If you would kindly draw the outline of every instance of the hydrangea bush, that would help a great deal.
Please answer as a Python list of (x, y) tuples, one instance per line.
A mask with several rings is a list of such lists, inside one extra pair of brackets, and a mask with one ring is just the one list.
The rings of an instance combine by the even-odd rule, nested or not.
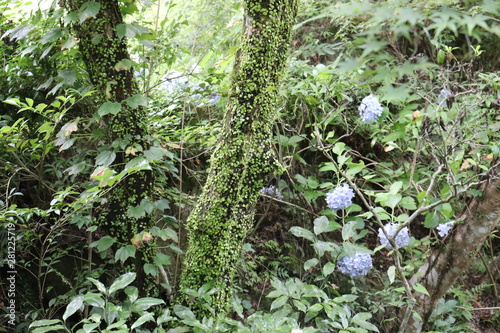
[(345, 182), (343, 185), (339, 186), (331, 193), (327, 193), (326, 197), (326, 201), (329, 208), (333, 210), (344, 209), (348, 207), (352, 204), (352, 200), (355, 195), (353, 190), (348, 186)]
[(355, 257), (346, 256), (337, 261), (337, 266), (338, 270), (342, 273), (348, 275), (352, 278), (355, 278), (367, 275), (369, 271), (373, 268), (372, 258), (370, 254), (361, 252), (356, 252)]
[[(410, 238), (409, 233), (408, 227), (403, 227), (401, 231), (399, 232), (394, 240), (397, 246), (400, 248), (408, 246)], [(391, 239), (399, 228), (399, 223), (389, 223), (383, 227)], [(393, 248), (383, 231), (382, 228), (379, 228), (378, 236), (379, 236), (381, 244), (384, 244), (389, 249)]]

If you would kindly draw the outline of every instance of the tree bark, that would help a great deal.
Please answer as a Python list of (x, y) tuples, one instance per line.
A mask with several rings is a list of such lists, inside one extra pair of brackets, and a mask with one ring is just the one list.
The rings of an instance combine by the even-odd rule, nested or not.
[[(276, 105), (278, 86), (286, 62), (292, 29), (297, 9), (297, 0), (245, 0), (245, 19), (241, 46), (237, 55), (232, 77), (231, 91), (226, 109), (225, 122), (216, 147), (210, 161), (210, 171), (197, 205), (187, 221), (188, 235), (188, 247), (180, 280), (180, 290), (197, 289), (211, 281), (218, 290), (215, 294), (214, 308), (217, 313), (227, 312), (232, 289), (232, 283), (244, 239), (252, 226), (255, 206), (266, 176), (277, 167), (271, 148), (272, 127), (276, 114)], [(180, 294), (179, 301), (187, 304), (200, 314), (209, 315), (200, 303), (184, 294)]]
[[(130, 59), (125, 39), (118, 36), (117, 27), (123, 20), (117, 0), (100, 0), (95, 2), (99, 7), (97, 14), (92, 17), (88, 17), (82, 22), (78, 19), (78, 23), (74, 23), (73, 27), (79, 40), (79, 48), (91, 82), (97, 92), (97, 106), (107, 102), (117, 102), (121, 104), (121, 110), (115, 115), (105, 115), (104, 119), (108, 136), (108, 143), (113, 147), (116, 154), (116, 158), (112, 166), (119, 172), (123, 170), (123, 166), (135, 156), (125, 154), (126, 149), (131, 147), (140, 151), (146, 151), (149, 147), (146, 111), (143, 107), (133, 108), (126, 104), (127, 99), (139, 93), (133, 69), (118, 65)], [(128, 208), (139, 206), (142, 200), (150, 198), (153, 186), (153, 180), (151, 171), (145, 170), (128, 175), (115, 186), (107, 199), (107, 204), (101, 208), (98, 222), (100, 227), (104, 228), (111, 236), (116, 238), (118, 247), (131, 244), (131, 238), (143, 231), (148, 230), (155, 224), (149, 215), (136, 219), (127, 215)], [(137, 274), (136, 284), (139, 288), (141, 296), (152, 296), (156, 294), (155, 278), (144, 274), (143, 263), (153, 263), (153, 257), (155, 253), (155, 245), (153, 240), (148, 243), (145, 242), (137, 252), (134, 263), (129, 265), (125, 270), (135, 270)], [(82, 7), (88, 5), (89, 1), (81, 0), (66, 0), (65, 5), (69, 11), (78, 14), (82, 12)]]
[[(420, 283), (425, 287), (430, 296), (415, 291), (413, 295), (416, 302), (413, 308), (413, 314), (410, 318), (408, 324), (399, 332), (412, 333), (421, 332), (428, 325), (430, 317), (438, 302), (445, 294), (456, 280), (468, 267), (478, 250), (480, 250), (487, 238), (500, 222), (500, 181), (498, 180), (483, 187), (483, 196), (473, 200), (468, 210), (461, 219), (465, 223), (458, 224), (452, 231), (444, 245), (434, 250), (427, 262), (410, 282), (413, 285)], [(401, 318), (405, 314), (401, 311)]]

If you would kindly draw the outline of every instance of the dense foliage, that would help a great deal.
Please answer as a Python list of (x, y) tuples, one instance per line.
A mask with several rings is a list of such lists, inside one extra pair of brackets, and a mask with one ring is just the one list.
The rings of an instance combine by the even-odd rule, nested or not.
[[(259, 88), (279, 99), (267, 124), (260, 124), (272, 145), (262, 152), (274, 175), (256, 180), (251, 193), (230, 199), (248, 210), (239, 212), (249, 220), (238, 237), (248, 234), (242, 248), (227, 245), (234, 277), (227, 280), (233, 293), (219, 297), (220, 286), (213, 280), (200, 287), (179, 286), (184, 255), (188, 249), (186, 221), (193, 210), (197, 216), (190, 228), (203, 228), (204, 215), (194, 209), (210, 172), (210, 160), (230, 126), (225, 122), (236, 80), (231, 78), (233, 60), (238, 59), (245, 8), (240, 1), (117, 1), (124, 20), (111, 30), (106, 24), (98, 28), (129, 49), (117, 58), (90, 68), (88, 49), (103, 40), (98, 33), (86, 36), (85, 46), (78, 36), (78, 28), (102, 16), (100, 1), (47, 1), (42, 9), (21, 1), (0, 0), (0, 160), (1, 286), (2, 318), (0, 331), (71, 332), (417, 332), (419, 324), (424, 332), (494, 332), (499, 325), (500, 244), (497, 235), (500, 216), (500, 81), (499, 74), (500, 6), (497, 1), (428, 1), (404, 0), (368, 1), (301, 0), (285, 74), (278, 88), (275, 82), (250, 82), (249, 90), (259, 98)], [(143, 175), (151, 176), (151, 191), (142, 197), (113, 199), (113, 192)], [(117, 76), (132, 72), (128, 95), (117, 98)], [(119, 223), (103, 228), (102, 218), (109, 215), (109, 204), (120, 205)], [(153, 223), (121, 237), (111, 229), (138, 225), (146, 220)], [(195, 267), (196, 274), (211, 278), (214, 258), (207, 258), (207, 264)], [(144, 291), (141, 274), (156, 282), (159, 294)], [(112, 131), (131, 120), (131, 125), (141, 127), (142, 134)], [(150, 261), (142, 261), (138, 253), (154, 245)], [(259, 170), (248, 171), (260, 177), (269, 169), (259, 161)], [(233, 156), (246, 156), (244, 141)], [(236, 200), (259, 197), (256, 204)], [(211, 195), (203, 195), (204, 204), (209, 206)]]

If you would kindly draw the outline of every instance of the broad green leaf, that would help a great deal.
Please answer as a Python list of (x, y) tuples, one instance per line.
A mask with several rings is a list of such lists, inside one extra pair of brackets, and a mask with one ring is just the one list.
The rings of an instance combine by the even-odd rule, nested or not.
[(99, 166), (104, 166), (104, 167), (108, 166), (112, 163), (113, 163), (116, 157), (116, 155), (113, 151), (107, 150), (103, 150), (96, 158), (96, 164)]
[(38, 320), (30, 324), (29, 327), (32, 328), (36, 327), (47, 326), (55, 324), (60, 324), (62, 320), (58, 319), (49, 319), (51, 320), (46, 319), (44, 320)]
[(55, 332), (59, 332), (64, 331), (68, 332), (67, 328), (64, 326), (59, 324), (57, 325), (49, 326), (34, 328), (36, 329), (29, 331), (32, 333), (36, 333)]
[(372, 316), (370, 313), (362, 312), (361, 313), (357, 313), (351, 320), (351, 322), (356, 324), (364, 329), (376, 332), (379, 332), (378, 328), (374, 325), (368, 322), (367, 320), (372, 318)]
[(145, 96), (141, 94), (136, 94), (126, 99), (126, 102), (128, 106), (134, 109), (139, 108), (137, 107), (142, 106), (146, 107), (148, 103), (148, 98)]
[(394, 265), (389, 267), (387, 272), (390, 282), (390, 284), (394, 283), (395, 279), (395, 269), (396, 267)]
[[(93, 283), (97, 288), (99, 292), (104, 293), (108, 292), (107, 291), (106, 288), (103, 283), (93, 278), (87, 277), (87, 279)], [(86, 301), (87, 299), (86, 294), (84, 297)], [(100, 296), (99, 294), (98, 296)]]
[(415, 210), (417, 208), (415, 200), (411, 197), (403, 197), (399, 203), (399, 206), (403, 208), (411, 210)]
[(307, 307), (306, 306), (302, 301), (294, 299), (293, 302), (293, 303), (298, 310), (305, 313), (307, 311)]
[(299, 227), (295, 226), (291, 228), (290, 231), (293, 235), (297, 237), (301, 237), (306, 239), (312, 242), (314, 242), (315, 238), (312, 232), (306, 229)]
[(154, 318), (152, 313), (146, 313), (136, 320), (132, 325), (130, 329), (134, 329), (141, 326), (143, 324), (148, 321), (154, 321)]
[(128, 258), (133, 257), (131, 258), (135, 257), (136, 252), (136, 248), (132, 245), (126, 245), (128, 246), (123, 246), (116, 251), (115, 256), (115, 260), (118, 261), (125, 262)]
[(440, 221), (438, 214), (434, 211), (429, 213), (425, 216), (424, 227), (429, 228), (435, 228), (439, 223), (439, 219)]
[(80, 21), (80, 23), (82, 23), (88, 19), (90, 18), (94, 18), (96, 16), (100, 9), (100, 5), (98, 2), (92, 1), (86, 1), (80, 8), (78, 12), (78, 17)]
[(111, 294), (118, 290), (123, 289), (135, 280), (137, 274), (133, 272), (129, 272), (122, 275), (116, 279), (110, 287), (109, 290), (109, 294)]
[(154, 147), (154, 146), (144, 152), (144, 154), (146, 157), (148, 161), (158, 161), (162, 160), (165, 155), (166, 152), (165, 149), (164, 149), (160, 147)]
[(315, 266), (319, 263), (319, 260), (317, 258), (313, 258), (308, 260), (304, 263), (304, 270), (306, 271)]
[(98, 113), (101, 117), (110, 114), (117, 115), (121, 110), (121, 104), (117, 102), (106, 102), (98, 109)]
[(393, 194), (397, 194), (402, 187), (403, 186), (403, 182), (401, 181), (397, 181), (392, 184), (389, 190), (389, 193)]
[(148, 310), (151, 306), (161, 305), (165, 303), (163, 300), (156, 298), (149, 297), (145, 297), (143, 298), (139, 298), (133, 305), (133, 311), (136, 312)]
[(64, 313), (62, 317), (63, 319), (63, 321), (65, 321), (72, 315), (77, 311), (81, 309), (83, 305), (83, 296), (80, 295), (75, 298), (68, 304)]
[(320, 216), (320, 217), (314, 220), (314, 233), (317, 235), (321, 234), (321, 233), (334, 231), (340, 228), (342, 226), (336, 222), (332, 221), (329, 221), (327, 217), (325, 216)]
[(140, 206), (130, 207), (129, 207), (127, 211), (127, 215), (128, 217), (138, 219), (145, 216), (146, 215), (146, 211), (145, 210), (142, 206), (138, 205)]
[(402, 199), (402, 195), (398, 194), (390, 194), (386, 201), (382, 204), (385, 204), (383, 205), (392, 209), (394, 209), (396, 206), (401, 200)]
[(156, 255), (154, 259), (154, 263), (159, 266), (162, 265), (166, 266), (171, 264), (170, 257), (169, 255), (158, 252)]
[(430, 296), (427, 290), (422, 284), (418, 283), (417, 284), (413, 286), (413, 289), (418, 292), (422, 293), (428, 296)]
[[(84, 303), (90, 305), (90, 306), (103, 308), (105, 304), (102, 294), (90, 292), (87, 292), (83, 297)], [(106, 291), (104, 285), (98, 281), (94, 279), (90, 278), (88, 278), (91, 282), (95, 284), (97, 282), (99, 286), (98, 289), (100, 288), (104, 291), (99, 290), (103, 293)]]
[(89, 247), (97, 247), (98, 252), (102, 252), (106, 250), (110, 247), (115, 243), (116, 239), (109, 236), (105, 236), (100, 239), (90, 244)]
[(196, 319), (194, 313), (188, 308), (184, 306), (180, 305), (174, 305), (173, 311), (179, 318), (184, 319)]
[(325, 277), (331, 274), (335, 269), (336, 265), (330, 261), (323, 266), (322, 272)]
[(283, 306), (288, 300), (288, 296), (283, 295), (274, 300), (271, 305), (271, 310), (277, 309)]
[(145, 263), (147, 264), (144, 264), (144, 271), (146, 275), (157, 276), (158, 272), (158, 270), (157, 266), (149, 263)]

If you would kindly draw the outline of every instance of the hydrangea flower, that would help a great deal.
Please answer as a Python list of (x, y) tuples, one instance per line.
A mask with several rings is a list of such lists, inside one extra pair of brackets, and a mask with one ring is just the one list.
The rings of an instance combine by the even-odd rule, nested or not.
[[(404, 227), (397, 235), (394, 240), (397, 246), (401, 248), (407, 246), (408, 246), (410, 238), (409, 233), (408, 227)], [(389, 223), (384, 226), (384, 228), (388, 234), (391, 238), (395, 234), (399, 226), (399, 223)], [(383, 232), (382, 228), (379, 228), (378, 236), (379, 236), (381, 244), (385, 244), (388, 249), (392, 249), (393, 248), (391, 244)]]
[(439, 236), (444, 237), (446, 237), (451, 229), (453, 228), (455, 222), (454, 220), (446, 223), (440, 224), (435, 228), (439, 231), (438, 232)]
[(362, 117), (363, 122), (367, 123), (373, 121), (377, 121), (381, 115), (383, 111), (382, 107), (377, 98), (371, 94), (363, 98), (363, 99), (358, 109), (361, 119)]
[(445, 88), (443, 88), (440, 92), (439, 96), (438, 97), (438, 106), (441, 107), (446, 103), (446, 101), (454, 96), (452, 92)]
[(367, 274), (371, 268), (373, 268), (372, 258), (370, 254), (361, 252), (356, 252), (355, 256), (353, 257), (346, 256), (337, 261), (337, 267), (341, 273), (348, 275), (352, 278), (368, 275)]
[(270, 187), (263, 187), (260, 191), (261, 195), (265, 195), (269, 196), (274, 197), (280, 200), (283, 200), (283, 196), (278, 188), (273, 185), (268, 186)]
[(349, 186), (345, 183), (338, 187), (331, 193), (327, 193), (326, 197), (326, 201), (329, 208), (333, 210), (342, 209), (346, 208), (352, 204), (352, 199), (355, 195), (353, 190)]

